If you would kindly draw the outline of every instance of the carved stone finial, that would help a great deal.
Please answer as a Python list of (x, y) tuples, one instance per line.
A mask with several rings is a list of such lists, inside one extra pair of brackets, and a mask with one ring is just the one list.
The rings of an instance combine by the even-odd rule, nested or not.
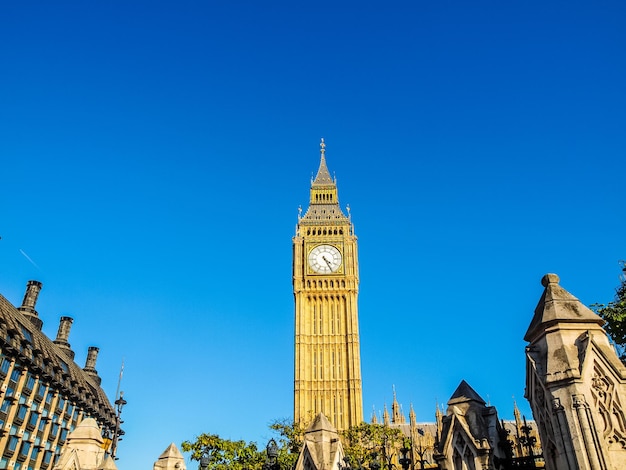
[(325, 147), (324, 138), (321, 138), (320, 148), (321, 150), (321, 155), (324, 156), (325, 154)]
[(550, 284), (558, 284), (560, 280), (559, 276), (557, 274), (549, 273), (545, 275), (544, 275), (541, 281), (542, 285), (546, 287)]

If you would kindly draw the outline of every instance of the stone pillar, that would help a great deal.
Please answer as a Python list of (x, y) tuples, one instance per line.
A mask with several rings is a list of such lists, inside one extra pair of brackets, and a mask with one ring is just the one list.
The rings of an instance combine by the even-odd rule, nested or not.
[(583, 443), (585, 448), (591, 470), (604, 470), (607, 468), (602, 461), (601, 455), (598, 455), (599, 448), (599, 444), (593, 424), (593, 420), (589, 417), (587, 404), (584, 395), (580, 394), (572, 395), (573, 401), (573, 406), (575, 410), (578, 423), (582, 432)]

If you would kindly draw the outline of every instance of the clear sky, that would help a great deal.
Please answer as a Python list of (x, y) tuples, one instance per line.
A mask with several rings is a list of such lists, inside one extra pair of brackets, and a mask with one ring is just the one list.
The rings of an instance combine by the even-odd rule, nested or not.
[(587, 304), (611, 300), (619, 279), (618, 260), (625, 258), (624, 176), (626, 172), (626, 4), (622, 1), (416, 1), (410, 2), (126, 1), (3, 2), (0, 18), (0, 293), (19, 306), (28, 279), (43, 281), (38, 307), (47, 335), (55, 337), (60, 315), (74, 316), (70, 342), (83, 366), (88, 345), (101, 347), (97, 367), (109, 396), (114, 397), (121, 360), (126, 363), (122, 387), (128, 401), (124, 414), (126, 435), (119, 448), (119, 470), (148, 470), (166, 446), (209, 432), (266, 445), (269, 421), (293, 415), (293, 299), (291, 283), (291, 242), (300, 204), (306, 209), (311, 175), (318, 169), (320, 137), (325, 137), (328, 166), (338, 179), (340, 203), (350, 205), (360, 248), (360, 325), (365, 416), (391, 402), (393, 384), (406, 413), (412, 402), (419, 421), (433, 421), (436, 401), (445, 403), (463, 378), (507, 418), (512, 418), (513, 395), (526, 415), (523, 336), (542, 292), (540, 278), (547, 272), (559, 273), (562, 285)]

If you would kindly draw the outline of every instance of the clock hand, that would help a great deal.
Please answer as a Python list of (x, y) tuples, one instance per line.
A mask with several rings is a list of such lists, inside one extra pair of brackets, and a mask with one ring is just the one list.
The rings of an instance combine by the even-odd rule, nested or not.
[(329, 260), (324, 256), (322, 256), (323, 261), (324, 260), (331, 270), (332, 270), (332, 266)]

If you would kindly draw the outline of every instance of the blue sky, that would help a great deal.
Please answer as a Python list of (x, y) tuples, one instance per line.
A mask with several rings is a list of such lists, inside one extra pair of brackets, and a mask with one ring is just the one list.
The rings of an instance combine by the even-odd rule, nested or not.
[(624, 254), (624, 189), (626, 134), (626, 7), (623, 2), (218, 2), (64, 2), (5, 3), (0, 20), (0, 211), (0, 293), (18, 305), (29, 278), (44, 282), (38, 306), (46, 334), (55, 337), (60, 315), (74, 316), (70, 341), (82, 366), (89, 345), (101, 347), (97, 367), (109, 396), (114, 396), (121, 361), (125, 361), (125, 436), (119, 447), (119, 470), (149, 468), (171, 441), (177, 444), (204, 432), (266, 444), (269, 421), (292, 415), (293, 377), (293, 297), (291, 287), (291, 243), (299, 205), (307, 207), (310, 178), (319, 165), (319, 139), (325, 137), (329, 170), (338, 177), (340, 204), (349, 204), (359, 241), (361, 277), (360, 320), (365, 416), (391, 402), (393, 384), (406, 413), (411, 402), (420, 421), (434, 420), (435, 402), (445, 403), (462, 378), (511, 419), (513, 395), (524, 412), (524, 334), (542, 291), (539, 279), (547, 272), (558, 272), (563, 286), (586, 303), (611, 301)]

